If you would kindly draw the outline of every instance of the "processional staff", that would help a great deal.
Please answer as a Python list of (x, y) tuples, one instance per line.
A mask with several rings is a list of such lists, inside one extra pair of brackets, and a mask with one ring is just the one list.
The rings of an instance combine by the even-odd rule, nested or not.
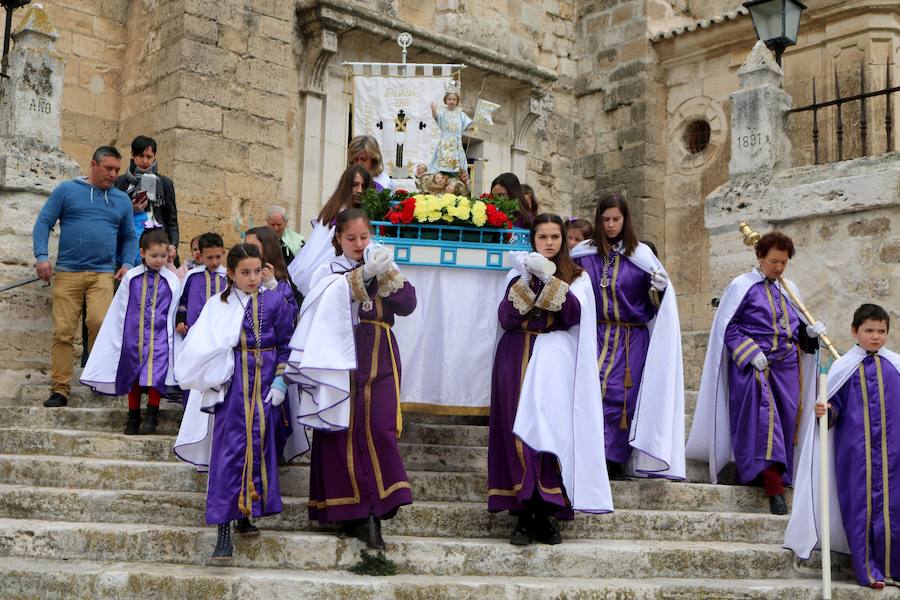
[[(820, 538), (823, 588), (823, 600), (831, 600), (830, 525), (829, 520), (830, 516), (828, 502), (829, 498), (828, 439), (828, 418), (826, 414), (819, 417), (818, 428), (819, 426), (820, 489), (821, 534)], [(794, 305), (802, 312), (808, 323), (816, 323), (815, 319), (789, 286), (784, 282), (783, 278), (779, 278), (779, 283), (789, 296)], [(758, 232), (753, 230), (747, 222), (740, 222), (739, 227), (745, 245), (755, 247), (761, 236)], [(827, 403), (827, 375), (823, 367), (819, 373), (819, 385), (818, 402), (823, 404)], [(831, 353), (835, 360), (841, 356), (826, 335), (820, 335), (819, 339)]]

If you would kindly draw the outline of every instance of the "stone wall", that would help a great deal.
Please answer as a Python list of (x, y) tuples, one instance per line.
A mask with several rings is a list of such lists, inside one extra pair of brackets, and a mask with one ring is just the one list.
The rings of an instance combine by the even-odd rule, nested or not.
[(765, 176), (736, 177), (709, 196), (706, 209), (706, 226), (710, 231), (710, 264), (712, 289), (720, 292), (733, 277), (757, 264), (752, 251), (742, 245), (736, 223), (746, 219), (757, 231), (780, 230), (794, 239), (797, 252), (785, 275), (797, 283), (804, 295), (807, 306), (816, 318), (826, 323), (831, 339), (842, 353), (852, 345), (849, 328), (853, 312), (860, 303), (873, 302), (887, 309), (893, 321), (900, 322), (900, 245), (898, 238), (900, 223), (900, 154), (894, 153), (871, 158), (863, 158), (826, 165), (801, 167), (780, 171), (770, 180)]
[(641, 238), (654, 241), (662, 256), (666, 256), (666, 241), (664, 228), (665, 88), (659, 63), (647, 34), (651, 12), (668, 13), (667, 3), (632, 0), (619, 2), (582, 2), (577, 16), (578, 32), (578, 76), (575, 87), (579, 117), (575, 125), (576, 158), (574, 211), (581, 216), (591, 217), (598, 198), (604, 192), (618, 190), (626, 191)]

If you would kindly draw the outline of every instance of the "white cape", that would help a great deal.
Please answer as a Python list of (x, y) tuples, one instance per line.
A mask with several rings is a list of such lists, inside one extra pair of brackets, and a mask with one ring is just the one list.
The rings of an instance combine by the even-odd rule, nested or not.
[[(785, 534), (784, 547), (794, 551), (797, 556), (804, 560), (809, 558), (812, 550), (820, 548), (821, 512), (819, 427), (816, 419), (809, 419), (802, 433), (803, 441), (795, 476), (792, 512)], [(828, 456), (826, 462), (828, 467), (829, 489), (828, 493), (830, 541), (832, 551), (849, 554), (849, 547), (843, 527), (837, 490), (834, 456), (834, 430), (828, 429)], [(858, 366), (868, 354), (857, 345), (834, 362), (828, 374), (827, 398), (831, 399), (856, 372)], [(877, 354), (892, 364), (900, 372), (900, 355), (883, 348)]]
[[(121, 356), (125, 320), (130, 294), (130, 283), (134, 277), (141, 275), (148, 269), (142, 264), (129, 270), (123, 278), (104, 319), (94, 345), (80, 379), (81, 383), (90, 387), (97, 392), (106, 395), (116, 395), (116, 377)], [(176, 274), (167, 268), (161, 268), (160, 273), (169, 287), (172, 297), (167, 316), (167, 330), (169, 354), (169, 366), (165, 383), (171, 386), (175, 385), (174, 368), (175, 362), (174, 329), (175, 317), (180, 297), (181, 284)], [(130, 336), (136, 332), (127, 332)]]
[[(588, 273), (582, 273), (568, 288), (581, 304), (581, 323), (566, 330), (546, 332), (538, 336), (522, 384), (513, 432), (534, 451), (551, 453), (558, 458), (566, 494), (575, 510), (596, 513), (613, 512), (613, 504), (605, 461), (603, 408), (597, 361), (596, 310), (593, 290)], [(512, 270), (508, 282), (518, 273)]]
[(317, 220), (313, 224), (313, 229), (306, 242), (288, 266), (289, 275), (299, 292), (305, 297), (309, 294), (315, 282), (314, 278), (321, 266), (335, 258), (335, 250), (332, 244), (335, 228), (332, 224), (327, 226)]
[[(175, 376), (181, 388), (191, 390), (174, 448), (175, 454), (181, 459), (202, 468), (209, 465), (215, 419), (213, 407), (224, 402), (234, 370), (234, 349), (239, 343), (244, 313), (244, 309), (238, 297), (242, 292), (233, 289), (224, 303), (215, 295), (206, 303), (197, 321), (189, 330), (184, 342), (184, 347), (175, 368)], [(308, 450), (305, 433), (302, 428), (294, 427), (294, 433), (288, 440), (285, 450), (285, 458), (291, 458)], [(285, 401), (292, 402), (296, 401), (296, 393), (289, 392)], [(259, 293), (266, 293), (265, 288), (261, 288)]]
[[(648, 350), (630, 430), (629, 441), (633, 451), (626, 469), (629, 475), (640, 477), (663, 477), (680, 480), (686, 478), (686, 467), (684, 441), (684, 384), (681, 330), (675, 288), (670, 279), (656, 316), (647, 324), (650, 334)], [(662, 264), (645, 243), (639, 243), (632, 255), (626, 258), (643, 271), (649, 274), (656, 270), (666, 272)], [(595, 254), (598, 250), (589, 242), (583, 242), (573, 249), (572, 258)]]
[[(710, 482), (717, 483), (717, 474), (733, 459), (728, 400), (728, 365), (731, 360), (724, 342), (725, 331), (738, 307), (751, 286), (763, 280), (763, 276), (755, 270), (736, 277), (725, 290), (714, 317), (704, 364), (691, 431), (686, 447), (687, 458), (708, 462)], [(802, 413), (800, 431), (805, 431), (807, 420), (811, 418), (816, 392), (816, 356), (801, 351), (801, 365), (805, 395), (802, 399)], [(797, 297), (801, 297), (799, 291), (791, 281), (785, 280)], [(802, 323), (807, 323), (798, 307), (794, 306)], [(794, 473), (800, 452), (794, 451)], [(789, 295), (781, 290), (785, 298), (793, 305)]]
[(352, 302), (349, 282), (343, 273), (354, 267), (345, 257), (336, 257), (330, 263), (320, 266), (312, 278), (313, 286), (304, 301), (290, 345), (291, 351), (284, 377), (299, 385), (299, 408), (294, 414), (296, 421), (303, 425), (326, 431), (337, 431), (347, 429), (351, 412), (350, 391), (350, 375), (356, 368), (356, 352), (353, 327), (357, 304)]

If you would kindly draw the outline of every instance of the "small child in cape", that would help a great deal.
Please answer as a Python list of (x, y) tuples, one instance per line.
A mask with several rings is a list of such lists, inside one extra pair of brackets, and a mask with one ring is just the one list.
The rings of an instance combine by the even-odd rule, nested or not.
[(853, 570), (860, 585), (880, 590), (887, 584), (900, 587), (900, 553), (891, 553), (890, 540), (900, 537), (900, 495), (890, 492), (890, 482), (900, 481), (900, 356), (884, 347), (889, 332), (890, 316), (881, 306), (863, 303), (854, 313), (851, 332), (858, 344), (834, 363), (829, 371), (828, 402), (815, 404), (815, 416), (829, 415), (829, 425), (833, 428), (835, 480), (842, 524), (832, 524), (832, 528), (842, 525), (849, 545)]
[(220, 234), (210, 232), (200, 235), (197, 241), (197, 247), (199, 255), (199, 264), (187, 272), (183, 284), (183, 291), (178, 306), (176, 321), (176, 332), (183, 337), (199, 316), (204, 305), (211, 296), (222, 293), (227, 286), (226, 271), (222, 264), (224, 253), (224, 243)]
[[(124, 433), (128, 435), (156, 433), (160, 401), (168, 386), (175, 385), (173, 373), (175, 311), (180, 290), (180, 284), (171, 261), (168, 237), (162, 228), (147, 229), (142, 235), (139, 244), (142, 263), (128, 271), (121, 282), (99, 332), (94, 349), (89, 358), (81, 378), (81, 382), (102, 394), (117, 396), (127, 394), (129, 411)], [(140, 403), (143, 392), (148, 396), (147, 409), (142, 423), (140, 412)]]

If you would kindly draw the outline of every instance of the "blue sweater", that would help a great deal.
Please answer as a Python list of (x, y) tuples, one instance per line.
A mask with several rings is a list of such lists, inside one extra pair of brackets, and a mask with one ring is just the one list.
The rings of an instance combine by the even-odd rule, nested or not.
[(59, 220), (61, 228), (56, 270), (66, 272), (115, 272), (118, 265), (131, 268), (138, 249), (138, 241), (135, 235), (132, 205), (127, 195), (114, 187), (108, 190), (102, 190), (92, 185), (83, 177), (60, 184), (50, 196), (38, 216), (33, 229), (33, 247), (37, 262), (49, 260), (48, 245), (50, 231)]

